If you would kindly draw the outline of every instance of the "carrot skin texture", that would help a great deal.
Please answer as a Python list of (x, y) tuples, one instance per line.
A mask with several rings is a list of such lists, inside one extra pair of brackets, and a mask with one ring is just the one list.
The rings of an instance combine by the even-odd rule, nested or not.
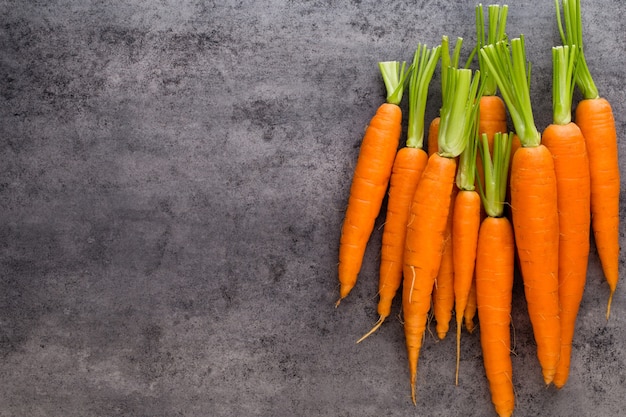
[(383, 230), (380, 268), (378, 313), (383, 319), (389, 316), (393, 299), (402, 282), (404, 248), (406, 236), (407, 223), (414, 194), (428, 159), (427, 153), (421, 148), (404, 147), (398, 151), (394, 163), (390, 183), (385, 225)]
[(454, 204), (452, 227), (452, 244), (454, 279), (454, 289), (457, 347), (457, 364), (456, 381), (458, 385), (458, 372), (460, 356), (460, 342), (463, 319), (472, 285), (475, 269), (475, 264), (477, 249), (478, 234), (481, 221), (481, 203), (480, 196), (475, 190), (461, 190), (457, 193)]
[(553, 154), (557, 183), (557, 198), (560, 236), (559, 245), (559, 268), (558, 272), (561, 328), (561, 354), (553, 383), (558, 388), (563, 387), (568, 379), (573, 338), (576, 320), (585, 287), (589, 252), (590, 208), (590, 176), (587, 168), (589, 164), (583, 135), (577, 125), (570, 123), (566, 125), (549, 125), (543, 133), (542, 142)]
[(401, 125), (402, 113), (399, 106), (384, 102), (378, 109), (367, 128), (362, 142), (351, 186), (350, 195), (342, 229), (340, 241), (338, 274), (340, 283), (340, 300), (347, 296), (356, 283), (361, 266), (367, 243), (373, 230), (375, 221), (379, 213), (388, 185), (394, 160), (397, 150), (401, 133)]
[(440, 121), (440, 117), (435, 117), (430, 123), (427, 138), (427, 151), (429, 156), (433, 155), (433, 154), (438, 152), (438, 136)]
[(613, 113), (609, 102), (603, 98), (581, 100), (577, 106), (575, 114), (575, 122), (581, 130), (586, 142), (590, 168), (591, 192), (591, 221), (594, 238), (605, 277), (610, 288), (610, 293), (606, 316), (608, 320), (610, 312), (610, 304), (619, 279), (619, 212), (620, 178), (618, 161), (617, 138)]
[(492, 401), (499, 417), (507, 417), (512, 415), (514, 408), (514, 393), (512, 379), (512, 364), (510, 356), (511, 347), (510, 336), (510, 320), (513, 282), (514, 278), (514, 254), (513, 231), (510, 223), (506, 217), (495, 218), (487, 217), (480, 226), (476, 264), (476, 278), (478, 313), (480, 325), (480, 337), (483, 354), (485, 371), (489, 382)]
[(470, 291), (468, 297), (467, 305), (463, 314), (464, 322), (466, 328), (471, 335), (475, 328), (474, 318), (477, 312), (477, 301), (476, 288), (475, 275), (472, 280)]
[(513, 156), (511, 174), (511, 203), (515, 242), (517, 249), (529, 314), (537, 346), (537, 355), (542, 368), (544, 381), (548, 386), (553, 380), (560, 354), (560, 328), (558, 282), (559, 227), (557, 207), (557, 190), (553, 159), (547, 147), (541, 145), (534, 147), (520, 147)]
[(434, 283), (439, 270), (444, 246), (444, 239), (452, 191), (456, 173), (456, 160), (433, 154), (429, 159), (415, 193), (407, 226), (403, 274), (402, 304), (404, 321), (404, 328), (409, 366), (412, 401), (415, 405), (415, 386), (418, 361), (429, 310)]
[(440, 340), (444, 339), (449, 329), (449, 324), (452, 317), (452, 311), (454, 307), (454, 266), (453, 253), (452, 224), (454, 208), (454, 202), (458, 193), (458, 188), (453, 186), (444, 239), (444, 248), (441, 263), (434, 287), (433, 306), (433, 310), (436, 323), (436, 329), (437, 335)]

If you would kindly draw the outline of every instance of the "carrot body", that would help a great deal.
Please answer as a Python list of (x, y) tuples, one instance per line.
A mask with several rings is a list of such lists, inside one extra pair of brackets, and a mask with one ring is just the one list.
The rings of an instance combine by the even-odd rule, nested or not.
[(483, 352), (485, 372), (489, 383), (492, 401), (497, 412), (500, 417), (509, 417), (514, 411), (514, 395), (512, 379), (512, 364), (510, 356), (510, 319), (514, 270), (514, 252), (513, 233), (511, 225), (506, 217), (487, 217), (481, 224), (478, 240), (478, 246), (476, 264), (476, 283), (481, 346)]
[(575, 123), (580, 127), (586, 142), (590, 168), (591, 192), (591, 223), (595, 241), (605, 277), (610, 288), (610, 293), (606, 314), (608, 319), (610, 312), (611, 301), (616, 288), (619, 276), (618, 268), (619, 256), (619, 211), (620, 177), (618, 162), (617, 139), (613, 114), (610, 104), (605, 98), (581, 100), (576, 108), (575, 117)]
[(375, 221), (379, 213), (388, 185), (393, 163), (399, 143), (402, 114), (400, 107), (394, 104), (384, 103), (378, 109), (366, 130), (361, 146), (350, 191), (350, 195), (341, 234), (339, 254), (339, 262), (340, 300), (347, 296), (356, 283), (361, 266), (367, 243), (372, 233)]
[(468, 297), (467, 304), (463, 315), (464, 321), (465, 326), (469, 333), (472, 334), (475, 328), (474, 318), (477, 312), (477, 302), (476, 287), (475, 276), (474, 276), (471, 283), (470, 291)]
[(431, 122), (429, 126), (428, 134), (427, 139), (427, 147), (428, 155), (430, 156), (438, 152), (438, 134), (440, 122), (440, 117), (435, 117)]
[(481, 205), (480, 196), (476, 191), (462, 190), (455, 196), (452, 226), (452, 244), (454, 279), (454, 288), (457, 347), (457, 364), (456, 381), (458, 385), (458, 372), (460, 356), (460, 341), (462, 324), (472, 284), (475, 268), (478, 235), (481, 219)]
[(418, 360), (430, 306), (433, 287), (440, 266), (444, 245), (444, 237), (456, 171), (456, 163), (454, 159), (442, 157), (438, 154), (433, 154), (429, 159), (415, 193), (407, 226), (407, 231), (403, 271), (404, 275), (402, 297), (405, 336), (409, 366), (412, 399), (415, 404), (415, 388)]
[(565, 385), (568, 377), (572, 344), (576, 319), (583, 294), (586, 280), (589, 248), (590, 208), (590, 181), (587, 154), (583, 134), (573, 122), (563, 125), (552, 124), (544, 131), (542, 141), (553, 155), (557, 182), (557, 198), (560, 236), (559, 245), (559, 267), (558, 271), (561, 329), (561, 352), (554, 383), (559, 388)]
[(379, 294), (378, 313), (383, 321), (389, 315), (393, 299), (402, 281), (403, 261), (407, 224), (412, 200), (419, 181), (428, 160), (428, 155), (423, 149), (419, 148), (404, 147), (398, 151), (394, 163), (390, 183), (386, 217), (382, 239), (379, 287)]
[(513, 156), (511, 174), (511, 204), (515, 237), (529, 314), (537, 346), (537, 355), (542, 368), (543, 377), (546, 384), (550, 384), (553, 380), (560, 353), (560, 330), (558, 284), (558, 260), (559, 226), (557, 210), (556, 181), (553, 159), (548, 149), (543, 144), (532, 147), (520, 147)]
[(455, 185), (452, 192), (450, 205), (444, 238), (444, 246), (441, 263), (434, 287), (433, 302), (433, 310), (436, 323), (436, 331), (439, 339), (444, 339), (449, 329), (449, 324), (452, 317), (452, 311), (454, 307), (455, 297), (454, 284), (455, 276), (453, 254), (452, 223), (454, 210), (454, 202), (458, 193), (458, 189)]

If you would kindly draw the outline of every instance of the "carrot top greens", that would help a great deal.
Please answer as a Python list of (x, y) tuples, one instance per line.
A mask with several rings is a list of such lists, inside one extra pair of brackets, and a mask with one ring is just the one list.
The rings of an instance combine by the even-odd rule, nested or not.
[(487, 215), (491, 217), (502, 217), (503, 215), (507, 189), (507, 180), (510, 158), (512, 133), (509, 134), (497, 132), (494, 136), (493, 144), (494, 148), (493, 155), (490, 155), (488, 140), (487, 135), (483, 134), (479, 142), (479, 148), (483, 162), (484, 168), (484, 184), (479, 183), (479, 190)]
[(424, 117), (429, 85), (441, 53), (441, 47), (437, 46), (429, 50), (425, 45), (419, 44), (414, 56), (412, 66), (412, 70), (409, 81), (409, 111), (406, 147), (423, 148), (424, 130)]
[(530, 63), (527, 64), (523, 35), (510, 41), (510, 45), (505, 41), (500, 41), (495, 44), (487, 45), (480, 50), (480, 54), (497, 84), (508, 109), (518, 137), (523, 147), (537, 147), (541, 142), (541, 136), (535, 125), (530, 96)]
[[(476, 158), (478, 146), (478, 141), (477, 141), (479, 125), (478, 121), (479, 113), (479, 105), (474, 105), (471, 109), (470, 119), (467, 124), (464, 133), (465, 139), (467, 142), (466, 146), (459, 158), (459, 164), (457, 172), (456, 181), (457, 187), (462, 190), (472, 191), (475, 189), (476, 167)], [(482, 94), (482, 88), (485, 88), (483, 83), (478, 95)]]
[(387, 103), (399, 105), (402, 99), (405, 81), (412, 67), (406, 68), (406, 62), (392, 61), (385, 61), (383, 62), (379, 62), (379, 68), (381, 72), (387, 93), (386, 99)]
[(555, 0), (557, 22), (562, 42), (566, 45), (579, 48), (579, 53), (578, 62), (575, 73), (575, 80), (576, 84), (581, 91), (585, 99), (592, 99), (599, 98), (599, 93), (591, 75), (584, 54), (582, 30), (582, 20), (580, 0), (562, 0), (563, 11), (563, 15), (565, 23), (565, 30), (564, 32), (561, 16), (561, 9), (559, 5), (559, 0)]
[[(508, 5), (488, 5), (489, 17), (488, 35), (485, 34), (485, 23), (483, 5), (479, 3), (476, 7), (477, 50), (480, 50), (484, 45), (493, 44), (506, 39), (506, 21), (508, 10)], [(489, 70), (484, 62), (484, 58), (478, 54), (479, 67), (483, 75), (484, 90), (483, 95), (488, 96), (492, 96), (496, 94), (497, 88), (497, 84), (494, 78), (489, 74)]]
[(460, 69), (449, 67), (446, 73), (446, 85), (443, 103), (441, 111), (438, 139), (439, 155), (451, 158), (459, 156), (467, 146), (467, 131), (475, 115), (475, 107), (477, 107), (480, 96), (478, 89), (480, 77), (480, 71), (476, 71), (473, 75), (471, 69)]
[(578, 47), (566, 45), (566, 46), (552, 47), (553, 67), (553, 123), (560, 125), (564, 125), (570, 123), (572, 118), (571, 116), (574, 81), (574, 76), (578, 54)]

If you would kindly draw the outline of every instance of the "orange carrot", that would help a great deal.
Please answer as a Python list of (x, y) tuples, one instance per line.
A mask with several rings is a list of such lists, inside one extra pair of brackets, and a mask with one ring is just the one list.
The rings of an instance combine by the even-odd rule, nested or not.
[(434, 284), (433, 297), (433, 312), (436, 323), (436, 329), (437, 335), (440, 340), (444, 339), (449, 329), (449, 324), (452, 317), (452, 311), (454, 307), (455, 295), (454, 287), (455, 277), (453, 254), (452, 222), (455, 204), (455, 200), (459, 189), (454, 185), (450, 199), (451, 200), (444, 236), (444, 246), (440, 268)]
[(430, 156), (433, 154), (438, 152), (438, 143), (437, 145), (438, 137), (438, 133), (440, 121), (440, 117), (436, 117), (430, 122), (429, 129), (427, 139), (427, 147), (428, 155)]
[(416, 403), (415, 388), (418, 360), (430, 306), (433, 287), (440, 267), (444, 244), (444, 237), (457, 165), (455, 158), (462, 152), (466, 145), (466, 128), (471, 115), (467, 109), (473, 107), (477, 96), (479, 72), (472, 78), (472, 71), (468, 69), (449, 69), (447, 73), (448, 93), (444, 95), (438, 141), (439, 152), (430, 157), (415, 193), (407, 226), (404, 261), (404, 275), (402, 300), (405, 336), (409, 366), (412, 401)]
[(479, 193), (475, 189), (475, 183), (477, 152), (477, 119), (480, 119), (478, 110), (474, 120), (474, 133), (468, 136), (468, 144), (460, 157), (459, 166), (456, 178), (456, 184), (459, 189), (454, 200), (454, 207), (452, 213), (452, 244), (454, 279), (454, 291), (456, 326), (456, 336), (457, 346), (455, 382), (458, 386), (458, 381), (460, 361), (460, 348), (461, 330), (474, 275), (479, 226), (481, 221), (481, 202)]
[(385, 224), (383, 229), (379, 284), (379, 298), (378, 309), (379, 319), (371, 330), (356, 342), (359, 343), (378, 329), (390, 314), (392, 302), (402, 281), (402, 275), (404, 248), (406, 233), (406, 228), (411, 202), (420, 178), (428, 160), (428, 155), (423, 149), (424, 125), (424, 114), (429, 84), (440, 56), (440, 46), (435, 47), (430, 50), (420, 44), (415, 52), (409, 84), (409, 110), (406, 146), (398, 150), (394, 163), (391, 176)]
[(480, 148), (485, 162), (485, 177), (480, 189), (487, 216), (481, 224), (479, 233), (476, 263), (476, 283), (479, 320), (481, 324), (480, 335), (484, 366), (490, 389), (492, 401), (496, 411), (500, 417), (509, 417), (514, 409), (514, 397), (512, 377), (510, 322), (512, 291), (514, 276), (514, 246), (513, 229), (508, 219), (504, 215), (504, 199), (506, 195), (508, 167), (510, 159), (510, 135), (497, 133), (492, 142), (494, 150), (492, 159), (487, 136), (483, 134)]
[(576, 109), (575, 122), (581, 130), (585, 139), (589, 159), (591, 188), (591, 223), (595, 241), (603, 272), (609, 286), (610, 292), (607, 304), (606, 317), (608, 321), (612, 301), (619, 277), (619, 212), (620, 178), (615, 123), (611, 106), (608, 100), (601, 98), (589, 70), (584, 53), (582, 30), (582, 17), (580, 0), (562, 0), (566, 34), (561, 23), (559, 2), (555, 0), (558, 26), (563, 43), (579, 49), (579, 58), (576, 68), (575, 81), (583, 96)]
[(560, 46), (553, 48), (553, 123), (544, 130), (542, 140), (553, 156), (557, 183), (557, 199), (560, 236), (559, 245), (559, 299), (561, 307), (560, 317), (561, 321), (561, 351), (554, 382), (557, 388), (563, 387), (568, 379), (572, 344), (576, 320), (586, 281), (589, 250), (590, 206), (590, 184), (589, 165), (584, 138), (580, 129), (571, 120), (571, 108), (574, 80), (573, 76), (577, 56), (577, 47)]
[(468, 297), (467, 304), (465, 310), (463, 314), (464, 322), (466, 328), (471, 335), (475, 328), (474, 318), (477, 312), (477, 300), (476, 289), (475, 274), (471, 283), (470, 291)]
[(517, 248), (529, 314), (537, 346), (537, 353), (545, 383), (550, 384), (554, 377), (560, 354), (560, 327), (558, 285), (558, 265), (559, 229), (554, 162), (549, 150), (541, 142), (541, 136), (535, 125), (531, 105), (524, 40), (523, 36), (510, 41), (510, 46), (504, 42), (485, 46), (480, 52), (496, 80), (509, 111), (522, 146), (513, 154), (511, 172), (511, 203), (515, 241)]
[(375, 220), (379, 213), (388, 185), (393, 163), (399, 143), (401, 129), (402, 112), (399, 106), (402, 96), (404, 80), (407, 75), (404, 64), (395, 61), (378, 63), (387, 89), (387, 101), (379, 107), (366, 130), (361, 146), (350, 191), (350, 195), (342, 229), (340, 242), (338, 276), (340, 284), (340, 297), (336, 305), (347, 296), (356, 283), (367, 244), (373, 230)]

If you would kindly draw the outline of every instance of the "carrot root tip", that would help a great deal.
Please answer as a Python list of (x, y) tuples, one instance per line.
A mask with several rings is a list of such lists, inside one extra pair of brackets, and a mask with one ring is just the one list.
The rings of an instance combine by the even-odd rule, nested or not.
[(374, 327), (359, 339), (358, 339), (356, 343), (358, 344), (359, 343), (368, 337), (380, 328), (387, 316), (383, 316), (381, 315), (378, 320), (375, 324)]

